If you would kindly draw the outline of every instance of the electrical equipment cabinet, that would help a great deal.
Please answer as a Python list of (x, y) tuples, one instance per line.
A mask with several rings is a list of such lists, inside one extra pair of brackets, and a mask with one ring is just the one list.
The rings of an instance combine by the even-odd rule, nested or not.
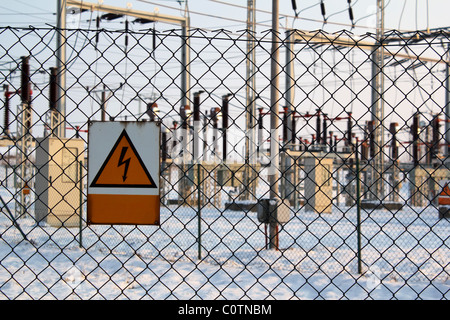
[(35, 187), (36, 189), (35, 217), (38, 222), (44, 222), (53, 227), (75, 227), (79, 226), (83, 195), (83, 178), (82, 163), (84, 159), (85, 142), (81, 139), (68, 139), (51, 137), (37, 138), (36, 161), (36, 166), (37, 170)]

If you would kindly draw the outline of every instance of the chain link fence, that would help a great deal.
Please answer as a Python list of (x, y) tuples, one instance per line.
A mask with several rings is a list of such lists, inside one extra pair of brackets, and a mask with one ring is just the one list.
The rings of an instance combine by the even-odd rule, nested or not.
[[(1, 187), (2, 212), (0, 216), (0, 299), (447, 299), (449, 295), (449, 225), (444, 186), (449, 177), (449, 31), (432, 29), (429, 33), (387, 33), (379, 40), (372, 34), (357, 36), (347, 32), (335, 33), (290, 31), (277, 35), (278, 65), (276, 100), (271, 100), (272, 31), (262, 33), (190, 30), (187, 36), (180, 30), (128, 30), (32, 28), (0, 27), (0, 67), (2, 88)], [(159, 121), (161, 132), (160, 165), (160, 225), (92, 225), (87, 223), (88, 132), (92, 121)], [(61, 34), (65, 34), (66, 56), (62, 57), (54, 43)]]

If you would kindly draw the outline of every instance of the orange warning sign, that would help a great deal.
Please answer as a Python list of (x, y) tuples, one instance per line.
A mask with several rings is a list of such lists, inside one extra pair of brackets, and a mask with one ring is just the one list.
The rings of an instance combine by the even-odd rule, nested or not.
[(160, 213), (160, 200), (159, 196), (149, 195), (127, 195), (89, 194), (87, 203), (88, 205), (88, 224), (112, 224), (159, 225)]
[(160, 225), (160, 190), (159, 186), (160, 154), (160, 125), (154, 122), (91, 122), (89, 126), (88, 161), (87, 224), (111, 224)]
[(439, 195), (438, 198), (438, 204), (441, 205), (450, 205), (450, 190), (449, 185), (450, 184), (446, 183), (443, 189)]
[(158, 188), (135, 148), (126, 131), (123, 130), (97, 174), (89, 187), (109, 187), (113, 188), (117, 187), (124, 188)]

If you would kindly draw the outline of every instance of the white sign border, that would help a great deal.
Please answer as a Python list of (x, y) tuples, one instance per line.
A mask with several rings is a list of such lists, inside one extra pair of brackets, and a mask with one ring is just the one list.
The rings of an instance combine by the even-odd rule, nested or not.
[[(160, 195), (159, 188), (160, 180), (160, 122), (116, 121), (110, 121), (106, 122), (98, 121), (89, 122), (88, 139), (88, 194), (134, 195)], [(125, 130), (134, 146), (142, 161), (156, 184), (156, 188), (132, 188), (126, 187), (122, 188), (118, 187), (91, 187), (92, 182), (117, 141), (123, 130)]]

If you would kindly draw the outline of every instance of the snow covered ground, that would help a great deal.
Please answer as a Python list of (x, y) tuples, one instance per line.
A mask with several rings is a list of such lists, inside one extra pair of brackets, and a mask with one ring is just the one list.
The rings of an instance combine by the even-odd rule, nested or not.
[[(194, 208), (170, 206), (161, 211), (161, 226), (83, 226), (81, 247), (78, 228), (55, 228), (43, 225), (36, 225), (33, 219), (19, 219), (20, 225), (27, 235), (29, 241), (24, 241), (19, 231), (12, 224), (4, 209), (0, 215), (0, 299), (368, 299), (448, 299), (450, 295), (450, 253), (448, 248), (450, 225), (449, 220), (439, 220), (434, 208), (407, 208), (395, 213), (382, 210), (362, 213), (362, 260), (363, 274), (358, 274), (357, 255), (356, 209), (344, 207), (334, 207), (332, 214), (319, 215), (301, 210), (292, 213), (292, 219), (279, 230), (280, 250), (265, 250), (264, 225), (259, 223), (254, 212), (220, 211), (213, 208), (204, 208), (201, 213), (201, 253), (198, 244), (198, 216)], [(9, 207), (13, 210), (13, 203), (9, 201)]]

